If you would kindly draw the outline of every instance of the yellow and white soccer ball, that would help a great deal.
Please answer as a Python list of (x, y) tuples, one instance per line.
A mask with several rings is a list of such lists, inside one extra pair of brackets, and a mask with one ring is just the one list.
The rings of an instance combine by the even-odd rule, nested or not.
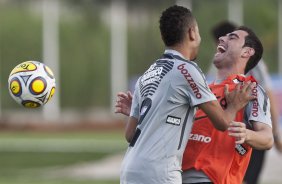
[(26, 61), (16, 66), (11, 72), (9, 76), (8, 82), (9, 90), (10, 94), (15, 101), (20, 104), (24, 106), (24, 107), (33, 108), (39, 107), (45, 104), (51, 99), (55, 92), (56, 85), (55, 80), (53, 73), (49, 67), (42, 63), (37, 61)]

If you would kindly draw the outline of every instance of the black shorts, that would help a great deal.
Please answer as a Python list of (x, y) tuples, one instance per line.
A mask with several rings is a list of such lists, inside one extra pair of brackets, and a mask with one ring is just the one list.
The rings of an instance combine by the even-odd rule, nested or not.
[(244, 180), (246, 183), (247, 184), (257, 184), (259, 180), (259, 176), (261, 172), (264, 163), (265, 155), (266, 151), (264, 150), (257, 150), (253, 149), (249, 165), (248, 166), (244, 179)]

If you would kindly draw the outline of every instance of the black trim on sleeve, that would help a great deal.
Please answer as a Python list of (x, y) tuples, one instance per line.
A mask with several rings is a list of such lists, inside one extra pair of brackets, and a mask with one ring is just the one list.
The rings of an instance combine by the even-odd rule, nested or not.
[(257, 86), (259, 87), (261, 91), (264, 96), (263, 110), (266, 115), (267, 108), (268, 102), (267, 104), (268, 98), (268, 97), (264, 89), (259, 85)]

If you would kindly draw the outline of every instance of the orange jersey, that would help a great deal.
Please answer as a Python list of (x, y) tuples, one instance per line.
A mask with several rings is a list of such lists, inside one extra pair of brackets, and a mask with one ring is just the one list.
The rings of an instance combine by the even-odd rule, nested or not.
[[(220, 184), (241, 184), (249, 162), (252, 150), (250, 146), (246, 144), (238, 145), (235, 144), (235, 138), (228, 135), (228, 131), (223, 132), (216, 129), (214, 127), (210, 120), (202, 110), (198, 110), (196, 114), (194, 123), (184, 155), (182, 165), (182, 170), (185, 171), (193, 168), (197, 170), (202, 170), (209, 178), (213, 183)], [(235, 80), (239, 82), (246, 81), (255, 81), (253, 77), (245, 77), (236, 75), (232, 75), (220, 84), (212, 84), (209, 86), (217, 98), (223, 109), (225, 109), (227, 105), (224, 95), (224, 85), (228, 83), (230, 91), (234, 89), (236, 85)], [(244, 113), (244, 109), (241, 109), (236, 115), (235, 121), (243, 122)]]

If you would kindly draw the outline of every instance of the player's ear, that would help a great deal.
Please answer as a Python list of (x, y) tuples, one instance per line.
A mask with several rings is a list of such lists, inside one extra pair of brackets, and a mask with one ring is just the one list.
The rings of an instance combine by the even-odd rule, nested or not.
[(192, 27), (188, 29), (188, 33), (189, 39), (193, 41), (194, 40), (196, 39), (196, 31), (194, 27)]
[(252, 56), (255, 54), (255, 50), (253, 48), (249, 47), (244, 47), (242, 57), (247, 58), (248, 58)]

